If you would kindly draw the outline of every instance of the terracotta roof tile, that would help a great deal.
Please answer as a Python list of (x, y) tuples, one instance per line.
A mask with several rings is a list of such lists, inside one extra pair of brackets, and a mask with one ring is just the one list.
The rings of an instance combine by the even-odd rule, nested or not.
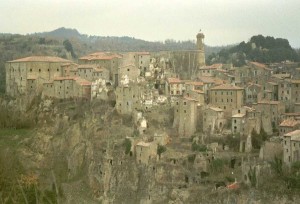
[(211, 88), (211, 90), (243, 90), (243, 88), (229, 84), (224, 84)]
[(294, 127), (299, 124), (300, 124), (300, 122), (295, 120), (289, 119), (285, 119), (287, 120), (282, 121), (280, 125), (278, 126), (283, 127)]
[(171, 84), (172, 84), (175, 83), (173, 84), (178, 83), (184, 83), (178, 78), (168, 78), (167, 81)]
[(52, 56), (31, 56), (29, 57), (13, 60), (14, 61), (8, 61), (11, 62), (63, 62), (67, 63), (72, 61), (58, 57)]
[(300, 129), (296, 130), (295, 130), (284, 135), (284, 136), (289, 137), (300, 135)]
[(96, 60), (111, 60), (115, 58), (122, 58), (122, 56), (118, 54), (114, 53), (106, 52), (95, 52), (97, 53), (93, 53), (86, 56), (84, 56), (78, 59), (83, 60), (89, 60), (87, 61)]

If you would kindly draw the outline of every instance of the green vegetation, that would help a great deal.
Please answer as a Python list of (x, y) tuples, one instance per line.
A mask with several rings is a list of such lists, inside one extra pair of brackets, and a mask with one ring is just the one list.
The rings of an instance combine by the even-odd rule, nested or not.
[(131, 149), (132, 143), (131, 145), (131, 140), (127, 138), (124, 140), (123, 146), (124, 144), (125, 150), (125, 154), (129, 154)]
[(160, 158), (161, 156), (161, 154), (167, 150), (165, 146), (161, 145), (158, 145), (157, 149), (157, 153), (159, 156)]
[(257, 183), (256, 172), (256, 168), (252, 168), (250, 165), (250, 169), (248, 173), (248, 176), (252, 187), (256, 187)]
[(4, 129), (0, 129), (0, 148), (7, 147), (12, 148), (17, 146), (18, 145), (21, 138), (23, 139), (29, 137), (31, 131), (27, 129), (10, 129), (6, 128)]
[(253, 129), (251, 133), (252, 145), (254, 149), (260, 149), (260, 148), (264, 141), (266, 141), (268, 139), (268, 135), (267, 134), (264, 130), (263, 127), (260, 132), (260, 134), (259, 134)]
[(246, 60), (255, 61), (263, 63), (281, 62), (286, 60), (295, 61), (299, 61), (300, 58), (298, 53), (291, 47), (287, 39), (270, 37), (270, 36), (265, 37), (261, 35), (251, 37), (249, 42), (245, 43), (244, 41), (237, 45), (228, 49), (223, 49), (216, 54), (214, 53), (210, 55), (207, 59), (207, 64), (220, 63), (231, 63), (235, 66), (238, 67), (242, 66), (246, 64)]
[(195, 154), (191, 154), (193, 155), (189, 155), (188, 158), (188, 162), (189, 162), (193, 164), (195, 160), (196, 156)]
[(193, 142), (192, 145), (192, 151), (196, 151), (203, 152), (207, 151), (207, 149), (206, 145), (200, 144), (195, 143), (197, 142)]
[(222, 172), (225, 165), (225, 161), (221, 159), (216, 159), (212, 160), (211, 164), (211, 168), (212, 172), (218, 173)]

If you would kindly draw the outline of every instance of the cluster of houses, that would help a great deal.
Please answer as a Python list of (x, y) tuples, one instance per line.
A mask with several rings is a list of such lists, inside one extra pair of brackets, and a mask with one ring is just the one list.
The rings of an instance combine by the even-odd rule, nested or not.
[[(109, 91), (114, 92), (116, 101), (115, 108), (121, 114), (131, 114), (135, 111), (150, 111), (152, 107), (168, 103), (174, 107), (174, 121), (173, 126), (177, 131), (177, 136), (190, 138), (196, 132), (202, 132), (206, 135), (223, 134), (228, 131), (234, 134), (239, 134), (244, 140), (244, 146), (253, 131), (259, 134), (262, 129), (270, 135), (278, 132), (283, 139), (284, 162), (289, 164), (300, 159), (300, 69), (296, 67), (291, 68), (292, 73), (281, 67), (295, 67), (296, 63), (267, 65), (256, 62), (249, 62), (243, 67), (233, 67), (229, 64), (214, 64), (209, 66), (205, 65), (204, 47), (203, 40), (204, 36), (201, 32), (197, 37), (198, 70), (193, 79), (182, 81), (170, 66), (171, 58), (161, 57), (156, 53), (156, 57), (148, 52), (115, 53), (107, 52), (97, 52), (79, 58), (77, 63), (57, 57), (43, 56), (33, 56), (6, 62), (6, 94), (15, 97), (28, 94), (40, 94), (45, 98), (68, 99), (81, 99), (92, 100), (98, 98), (106, 100)], [(137, 146), (137, 152), (142, 151), (142, 148), (149, 148), (149, 152), (155, 152), (156, 148), (145, 142), (139, 142)], [(137, 153), (141, 161), (145, 160), (141, 153)]]

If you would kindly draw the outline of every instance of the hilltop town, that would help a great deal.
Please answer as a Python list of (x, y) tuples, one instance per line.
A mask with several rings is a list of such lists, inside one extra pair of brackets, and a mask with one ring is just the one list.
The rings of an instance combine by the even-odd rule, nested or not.
[[(298, 62), (285, 61), (265, 64), (253, 61), (245, 61), (245, 65), (221, 64), (205, 65), (204, 33), (199, 32), (196, 36), (197, 50), (187, 50), (156, 52), (95, 52), (78, 58), (77, 62), (54, 56), (31, 56), (12, 60), (5, 63), (6, 83), (6, 95), (14, 102), (0, 101), (2, 106), (13, 109), (13, 104), (20, 103), (27, 107), (22, 112), (26, 114), (33, 110), (35, 115), (28, 117), (36, 129), (32, 137), (23, 143), (29, 146), (22, 151), (23, 158), (29, 158), (27, 152), (30, 148), (30, 163), (26, 162), (35, 179), (55, 184), (58, 197), (58, 186), (63, 186), (65, 194), (74, 195), (68, 186), (82, 180), (89, 190), (90, 202), (117, 203), (179, 203), (216, 202), (219, 194), (236, 202), (241, 199), (268, 201), (269, 197), (259, 192), (267, 192), (272, 185), (282, 186), (275, 190), (291, 193), (292, 201), (295, 195), (290, 192), (299, 188), (300, 154), (300, 70)], [(50, 164), (48, 155), (54, 155), (56, 151), (63, 155), (61, 168), (64, 175), (57, 185), (54, 175), (50, 180), (38, 172), (43, 169), (53, 173), (55, 162)], [(239, 191), (251, 192), (255, 195), (252, 199)], [(178, 72), (185, 65), (184, 79)], [(71, 197), (65, 196), (65, 201), (74, 202)], [(40, 158), (31, 159), (40, 153)], [(277, 202), (283, 202), (280, 195)], [(25, 105), (24, 99), (31, 102)], [(53, 144), (57, 149), (52, 149)]]

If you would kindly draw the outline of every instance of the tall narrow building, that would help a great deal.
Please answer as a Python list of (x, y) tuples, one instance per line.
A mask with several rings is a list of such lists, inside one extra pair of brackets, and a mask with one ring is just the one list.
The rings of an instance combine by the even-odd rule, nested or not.
[(205, 59), (204, 44), (204, 37), (205, 37), (203, 33), (201, 33), (201, 31), (197, 34), (196, 38), (197, 36), (197, 42), (198, 58), (198, 68), (205, 66)]

